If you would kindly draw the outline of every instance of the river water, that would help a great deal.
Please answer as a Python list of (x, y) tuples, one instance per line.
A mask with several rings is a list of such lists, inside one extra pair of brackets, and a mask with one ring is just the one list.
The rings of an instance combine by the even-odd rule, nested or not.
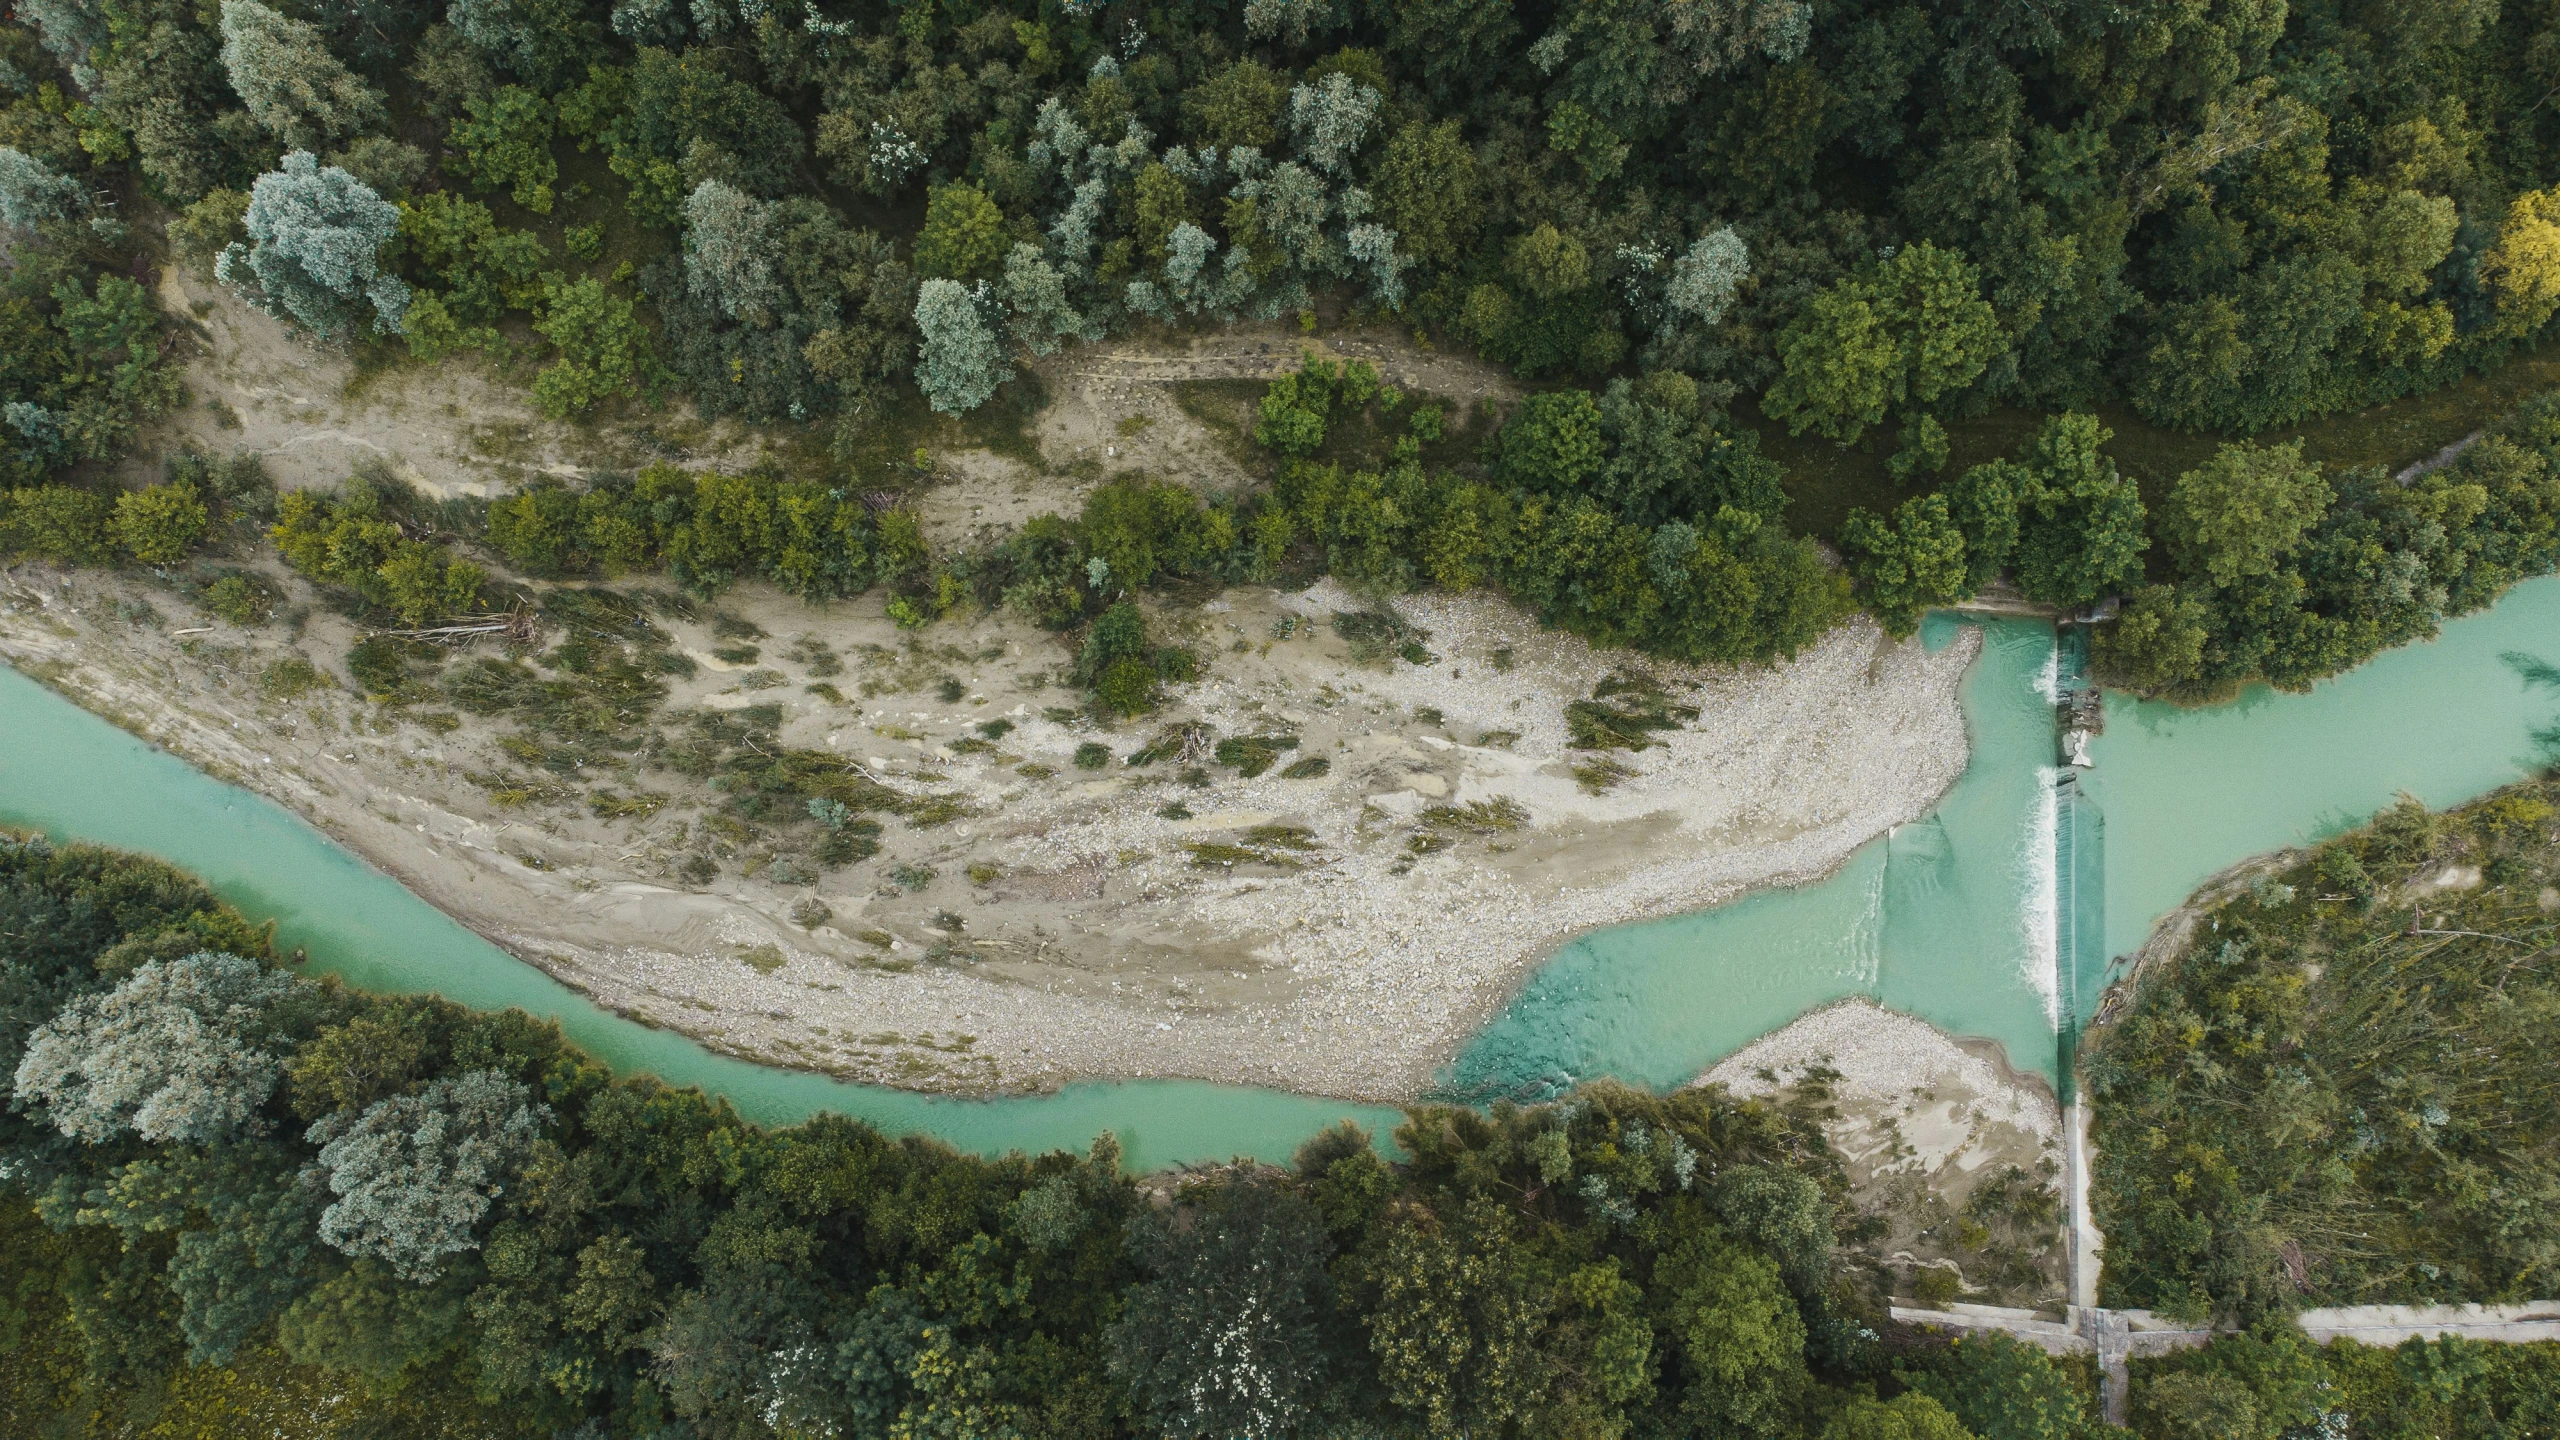
[[(2528, 687), (2513, 655), (2560, 661), (2560, 578), (2522, 585), (2497, 607), (2298, 697), (2258, 690), (2203, 711), (2111, 700), (2091, 772), (2055, 769), (2051, 699), (2074, 663), (2041, 623), (1929, 617), (1923, 643), (1943, 647), (1962, 624), (1983, 623), (1985, 645), (1961, 692), (1973, 753), (1963, 777), (1928, 815), (1863, 848), (1831, 878), (1686, 916), (1614, 928), (1568, 944), (1450, 1066), (1442, 1085), (1454, 1097), (1539, 1096), (1602, 1074), (1668, 1087), (1813, 1006), (1860, 993), (1959, 1033), (1998, 1039), (2019, 1069), (2059, 1075), (2063, 1044), (2096, 999), (2108, 969), (2202, 878), (2248, 855), (2354, 826), (2403, 790), (2439, 806), (2514, 780), (2543, 756), (2533, 732), (2560, 711), (2560, 694)], [(557, 1016), (572, 1039), (614, 1066), (722, 1093), (750, 1118), (783, 1124), (827, 1108), (983, 1152), (1081, 1146), (1110, 1128), (1138, 1167), (1242, 1155), (1278, 1160), (1312, 1132), (1346, 1117), (1384, 1134), (1395, 1111), (1255, 1089), (1173, 1081), (1079, 1084), (1049, 1096), (986, 1101), (937, 1099), (755, 1065), (607, 1013), (462, 928), (280, 807), (194, 770), (0, 667), (0, 821), (160, 855), (198, 874), (254, 918), (276, 917), (279, 943), (369, 990), (439, 992), (464, 1003)]]

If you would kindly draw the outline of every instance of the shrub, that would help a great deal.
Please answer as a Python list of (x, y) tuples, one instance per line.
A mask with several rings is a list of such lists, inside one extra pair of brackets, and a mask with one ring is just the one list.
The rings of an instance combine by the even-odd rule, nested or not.
[(191, 483), (157, 484), (117, 497), (111, 528), (118, 546), (133, 559), (145, 564), (164, 565), (182, 560), (202, 539), (210, 522), (209, 511)]
[(1134, 716), (1152, 710), (1156, 703), (1158, 677), (1154, 668), (1143, 658), (1132, 656), (1115, 660), (1103, 669), (1094, 686), (1096, 701), (1106, 709), (1124, 716)]

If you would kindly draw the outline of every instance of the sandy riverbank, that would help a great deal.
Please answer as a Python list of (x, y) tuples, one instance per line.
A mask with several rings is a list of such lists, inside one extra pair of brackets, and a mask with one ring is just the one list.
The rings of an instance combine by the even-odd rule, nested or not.
[(1822, 1109), (1826, 1134), (1842, 1158), (1859, 1206), (1883, 1220), (1885, 1233), (1867, 1249), (1907, 1282), (1924, 1270), (1941, 1269), (1969, 1292), (2006, 1303), (2042, 1303), (2060, 1296), (2063, 1264), (2058, 1225), (2044, 1219), (2043, 1207), (2057, 1204), (2063, 1123), (2055, 1096), (2041, 1077), (2014, 1072), (1997, 1042), (1958, 1038), (1861, 996), (1810, 1013), (1716, 1064), (1696, 1083), (1722, 1085), (1738, 1096), (1769, 1096)]
[[(1310, 781), (1206, 767), (1206, 784), (1184, 784), (1176, 765), (1077, 771), (1070, 753), (1092, 739), (1125, 756), (1156, 726), (1104, 731), (1044, 714), (1056, 642), (999, 616), (936, 628), (937, 651), (911, 651), (869, 602), (818, 612), (751, 590), (727, 598), (732, 620), (821, 637), (875, 679), (880, 695), (835, 704), (798, 686), (743, 690), (738, 668), (706, 666), (668, 698), (666, 724), (692, 710), (778, 704), (783, 743), (842, 754), (898, 785), (958, 797), (974, 814), (933, 830), (892, 825), (879, 858), (793, 885), (754, 864), (764, 837), (717, 839), (716, 797), (662, 771), (613, 777), (619, 787), (667, 797), (654, 815), (604, 820), (574, 804), (501, 805), (482, 783), (501, 729), (464, 716), (449, 734), (399, 720), (357, 698), (341, 667), (353, 628), (315, 609), (300, 630), (240, 631), (192, 612), (137, 577), (20, 569), (7, 579), (0, 656), (206, 768), (277, 798), (481, 933), (612, 1007), (751, 1058), (919, 1088), (978, 1092), (1040, 1088), (1087, 1076), (1195, 1076), (1382, 1101), (1409, 1098), (1544, 956), (1582, 930), (1709, 905), (1759, 886), (1819, 878), (1870, 837), (1925, 810), (1962, 769), (1966, 753), (1956, 687), (1979, 642), (1971, 635), (1935, 655), (1853, 622), (1792, 664), (1761, 671), (1653, 669), (1700, 718), (1627, 761), (1635, 776), (1597, 796), (1575, 783), (1563, 709), (1627, 656), (1602, 656), (1484, 596), (1417, 599), (1404, 612), (1429, 635), (1434, 664), (1355, 663), (1324, 621), (1357, 602), (1333, 589), (1237, 591), (1186, 618), (1213, 668), (1159, 723), (1198, 719), (1221, 735), (1288, 732), (1330, 772)], [(1199, 866), (1188, 847), (1275, 824), (1302, 826), (1314, 842), (1292, 868)], [(1527, 814), (1519, 829), (1436, 844), (1427, 810), (1508, 801)], [(336, 684), (278, 699), (260, 680), (284, 656), (300, 655)], [(977, 754), (952, 748), (998, 716), (1016, 728)], [(705, 848), (724, 857), (718, 877), (696, 884), (677, 872)], [(708, 660), (709, 628), (669, 622), (683, 648)], [(832, 912), (812, 929), (789, 918), (809, 898)], [(934, 876), (913, 889), (886, 878), (899, 865)], [(942, 703), (933, 684), (948, 679), (967, 697)]]

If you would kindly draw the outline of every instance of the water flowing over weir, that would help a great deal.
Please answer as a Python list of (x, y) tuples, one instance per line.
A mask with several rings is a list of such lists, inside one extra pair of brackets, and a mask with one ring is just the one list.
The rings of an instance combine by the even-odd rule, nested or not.
[(2057, 1077), (2056, 1019), (2067, 1011), (2057, 967), (2056, 639), (2052, 626), (2037, 621), (1932, 615), (1923, 626), (1922, 643), (1942, 649), (1968, 625), (1982, 629), (1983, 649), (1961, 688), (1971, 754), (1965, 773), (1928, 813), (1859, 848), (1832, 876), (1808, 886), (1755, 893), (1710, 910), (1600, 931), (1565, 946), (1449, 1068), (1441, 1087), (1451, 1099), (1543, 1098), (1604, 1074), (1659, 1087), (1682, 1084), (1742, 1045), (1826, 1003), (1861, 994), (1957, 1033), (1998, 1040), (2017, 1069)]
[[(2052, 981), (2056, 994), (2054, 1075), (2061, 1098), (2068, 1104), (2074, 1091), (2074, 1061), (2081, 1028), (2090, 1018), (2107, 982), (2111, 961), (2106, 948), (2104, 814), (2082, 783), (2080, 768), (2067, 764), (2054, 770), (2051, 785), (2051, 908), (2047, 918), (2052, 950)], [(2087, 693), (2087, 628), (2074, 626), (2063, 630), (2057, 644), (2057, 703), (2076, 692)]]

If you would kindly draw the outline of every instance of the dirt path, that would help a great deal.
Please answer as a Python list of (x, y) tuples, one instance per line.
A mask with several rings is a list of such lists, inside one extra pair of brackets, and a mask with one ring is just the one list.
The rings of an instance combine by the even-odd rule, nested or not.
[(1306, 351), (1328, 361), (1368, 361), (1387, 383), (1451, 400), (1472, 403), (1489, 398), (1503, 404), (1518, 398), (1522, 390), (1508, 375), (1468, 354), (1447, 352), (1421, 345), (1402, 332), (1381, 326), (1306, 335), (1290, 325), (1242, 325), (1189, 338), (1181, 347), (1113, 342), (1063, 352), (1056, 366), (1058, 374), (1084, 380), (1163, 384), (1199, 380), (1269, 379), (1296, 367)]
[(286, 488), (329, 487), (363, 470), (395, 477), (435, 496), (501, 494), (540, 474), (575, 480), (601, 467), (630, 467), (650, 459), (736, 467), (752, 462), (762, 446), (749, 426), (701, 423), (684, 406), (609, 424), (576, 425), (546, 419), (529, 401), (529, 375), (508, 375), (480, 356), (456, 357), (434, 366), (397, 362), (379, 373), (361, 374), (351, 354), (303, 339), (204, 275), (173, 265), (162, 270), (157, 295), (165, 311), (188, 329), (192, 343), (183, 371), (190, 402), (143, 433), (123, 468), (131, 479), (156, 478), (162, 454), (190, 444), (220, 455), (246, 450), (261, 456), (271, 477)]

